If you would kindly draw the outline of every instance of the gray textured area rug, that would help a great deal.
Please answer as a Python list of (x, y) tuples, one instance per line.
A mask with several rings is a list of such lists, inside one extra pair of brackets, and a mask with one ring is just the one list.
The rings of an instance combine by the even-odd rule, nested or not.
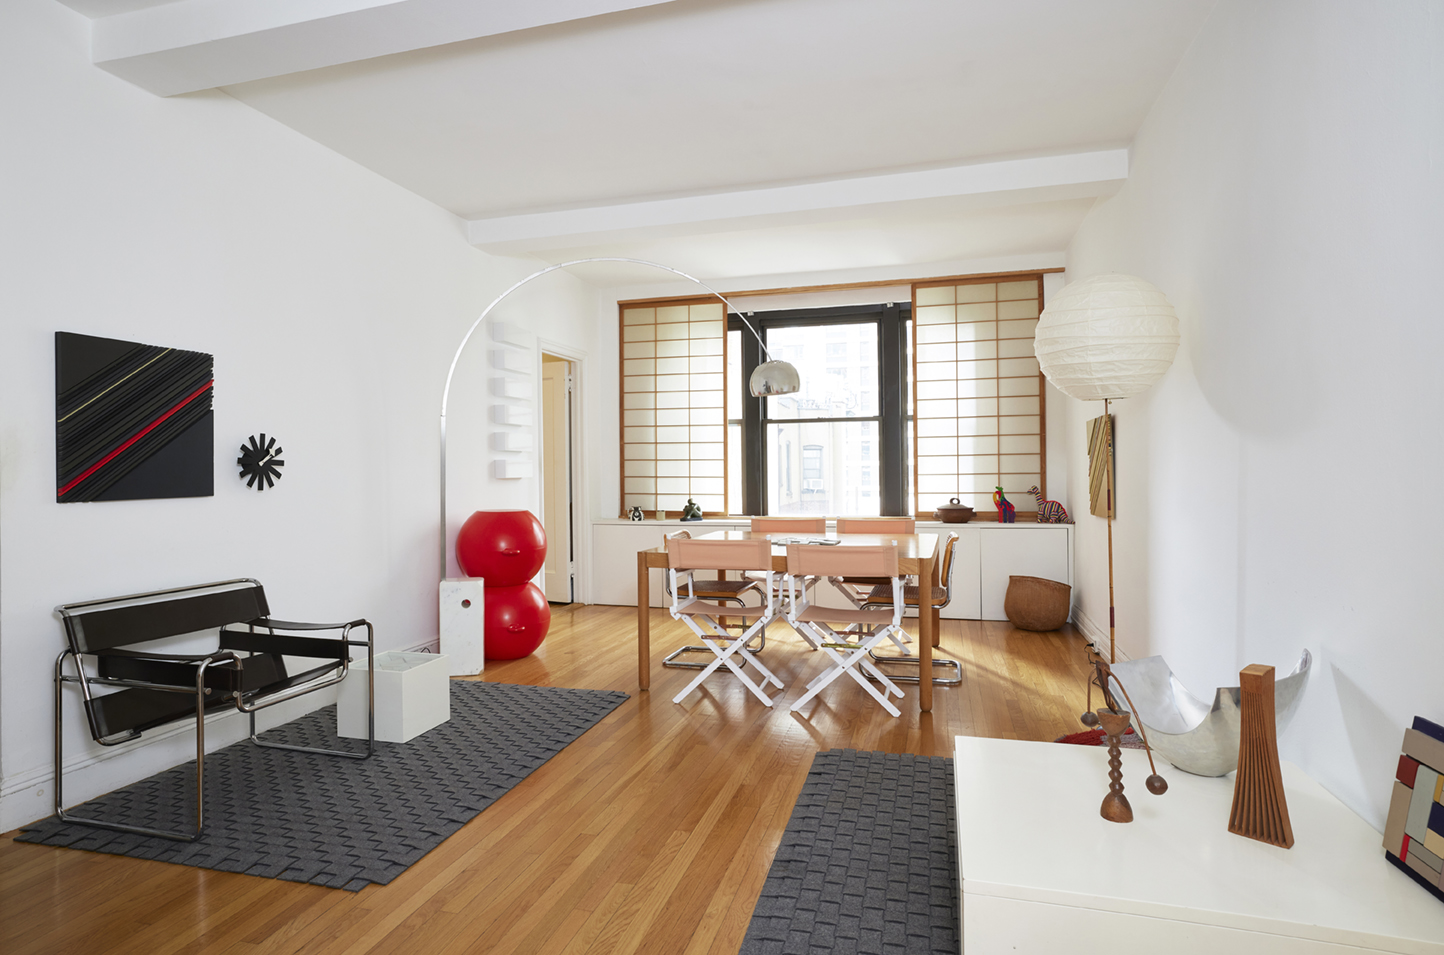
[[(246, 740), (206, 756), (205, 795), (206, 830), (197, 842), (187, 843), (64, 823), (52, 817), (23, 830), (16, 840), (150, 859), (358, 891), (369, 883), (387, 884), (628, 698), (621, 692), (451, 681), (451, 719), (404, 744), (379, 742), (371, 759), (354, 760), (258, 747)], [(194, 761), (76, 807), (75, 814), (152, 827), (181, 829), (193, 818)], [(266, 741), (335, 748), (365, 744), (335, 737), (335, 706), (329, 706), (265, 733)]]
[(739, 955), (811, 955), (853, 953), (884, 955), (956, 953), (961, 949), (953, 767), (951, 758), (836, 750), (817, 754), (774, 859)]

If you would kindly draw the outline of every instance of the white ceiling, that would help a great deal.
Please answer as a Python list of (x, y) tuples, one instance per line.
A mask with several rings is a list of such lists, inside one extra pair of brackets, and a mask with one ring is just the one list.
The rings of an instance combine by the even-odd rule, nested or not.
[[(466, 219), (483, 248), (557, 261), (571, 254), (652, 254), (716, 278), (1062, 251), (1092, 200), (1117, 188), (1123, 173), (1019, 172), (1018, 157), (1120, 156), (1216, 0), (487, 0), (61, 0), (92, 18), (97, 64), (155, 90), (189, 89), (224, 76), (246, 78), (223, 87), (230, 95)], [(1013, 176), (992, 202), (979, 201), (979, 185), (956, 187), (974, 165)], [(919, 170), (941, 170), (921, 192), (911, 188)], [(904, 187), (879, 203), (878, 182)], [(807, 183), (837, 183), (826, 193), (798, 189)], [(729, 222), (730, 196), (746, 213)], [(698, 201), (719, 212), (690, 216)]]

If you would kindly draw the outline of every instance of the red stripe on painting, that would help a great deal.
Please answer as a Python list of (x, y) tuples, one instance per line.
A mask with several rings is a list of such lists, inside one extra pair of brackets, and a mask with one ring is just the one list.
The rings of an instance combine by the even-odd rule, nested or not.
[(82, 482), (195, 399), (213, 387), (212, 379), (178, 403), (77, 477), (58, 490), (58, 496), (62, 496)]

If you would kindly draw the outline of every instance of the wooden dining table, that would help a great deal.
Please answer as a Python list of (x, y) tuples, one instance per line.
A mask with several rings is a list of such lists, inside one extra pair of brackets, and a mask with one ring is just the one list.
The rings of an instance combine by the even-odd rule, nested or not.
[[(793, 534), (727, 530), (696, 536), (697, 540), (749, 540), (759, 536), (771, 539), (796, 541), (837, 540), (839, 546), (896, 545), (898, 549), (898, 565), (901, 573), (915, 575), (919, 589), (919, 625), (918, 652), (921, 674), (932, 674), (932, 650), (937, 638), (938, 614), (920, 609), (931, 607), (934, 568), (937, 557), (938, 535), (929, 533), (917, 534)], [(638, 678), (641, 690), (649, 690), (651, 673), (650, 646), (650, 573), (652, 569), (667, 567), (668, 557), (664, 547), (639, 550), (637, 569)], [(919, 684), (919, 706), (922, 713), (932, 710), (933, 683), (931, 679), (923, 678)], [(779, 575), (786, 572), (786, 544), (774, 543), (772, 550), (772, 570)]]

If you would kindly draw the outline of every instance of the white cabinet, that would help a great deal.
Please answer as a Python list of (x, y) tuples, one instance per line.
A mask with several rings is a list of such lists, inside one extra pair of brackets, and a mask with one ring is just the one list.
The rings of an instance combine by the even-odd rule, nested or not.
[[(721, 530), (746, 530), (748, 523), (711, 521), (693, 522), (647, 520), (639, 522), (612, 520), (593, 523), (591, 603), (608, 605), (636, 605), (637, 553), (642, 550), (662, 546), (665, 535), (684, 529), (696, 536)], [(663, 571), (654, 569), (650, 573), (650, 607), (664, 607)]]
[(941, 543), (951, 531), (959, 534), (952, 579), (953, 597), (940, 614), (947, 619), (1006, 620), (1003, 605), (1010, 575), (1041, 577), (1073, 585), (1073, 526), (1056, 524), (975, 522), (958, 525), (919, 522), (918, 532), (939, 534)]
[(981, 619), (996, 620), (1007, 619), (1003, 608), (1010, 575), (1039, 577), (1072, 585), (1072, 527), (1068, 525), (1028, 524), (994, 524), (981, 526)]
[(1228, 832), (1234, 785), (1231, 777), (1199, 777), (1158, 764), (1170, 787), (1163, 797), (1152, 796), (1142, 786), (1151, 769), (1144, 751), (1122, 751), (1123, 780), (1135, 820), (1122, 826), (1102, 819), (1098, 807), (1109, 786), (1107, 752), (1101, 748), (1039, 742), (961, 737), (955, 738), (955, 803), (963, 950), (967, 953), (1102, 955), (1143, 952), (1177, 955), (1311, 955), (1378, 952), (1444, 955), (1444, 906), (1385, 860), (1379, 833), (1291, 763), (1282, 763), (1283, 783), (1296, 844), (1286, 850)]
[[(954, 596), (941, 615), (948, 619), (1004, 619), (1003, 602), (1011, 574), (1042, 577), (1073, 585), (1073, 525), (1044, 524), (1000, 524), (988, 522), (948, 525), (935, 522), (918, 522), (917, 532), (938, 534), (940, 548), (949, 531), (959, 533), (952, 584)], [(631, 522), (614, 520), (598, 522), (593, 527), (592, 602), (597, 604), (636, 605), (636, 555), (639, 550), (661, 546), (664, 534), (687, 528), (696, 536), (719, 530), (746, 530), (748, 523), (710, 520), (702, 522), (656, 521)], [(651, 572), (650, 606), (664, 607), (661, 570)], [(840, 596), (834, 599), (823, 585), (817, 598), (822, 604), (844, 606)]]

